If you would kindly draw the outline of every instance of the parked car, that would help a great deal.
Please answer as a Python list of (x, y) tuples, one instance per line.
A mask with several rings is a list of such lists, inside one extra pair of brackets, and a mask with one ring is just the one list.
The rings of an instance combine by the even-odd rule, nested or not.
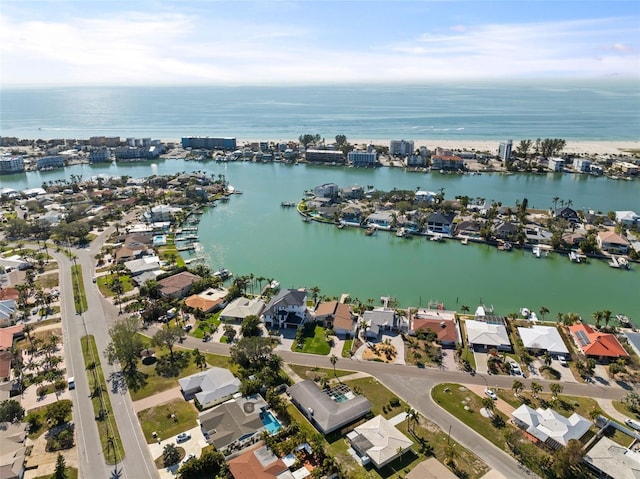
[(178, 434), (176, 437), (176, 442), (179, 443), (185, 442), (191, 438), (191, 436), (189, 432), (185, 432)]
[(190, 461), (196, 458), (195, 454), (191, 453), (187, 455), (186, 455), (182, 461), (181, 460), (181, 464), (185, 464)]
[(498, 398), (494, 391), (488, 388), (484, 390), (484, 393), (489, 397), (494, 400), (497, 400)]
[(566, 367), (568, 366), (566, 359), (564, 356), (558, 356), (558, 360), (561, 366)]
[(639, 430), (640, 430), (640, 422), (636, 421), (632, 419), (626, 419), (625, 422), (626, 425), (634, 429)]
[(514, 362), (511, 362), (510, 364), (511, 370), (511, 374), (515, 376), (523, 376), (523, 374), (518, 364)]
[(75, 379), (73, 376), (68, 378), (68, 389), (71, 390), (75, 389)]

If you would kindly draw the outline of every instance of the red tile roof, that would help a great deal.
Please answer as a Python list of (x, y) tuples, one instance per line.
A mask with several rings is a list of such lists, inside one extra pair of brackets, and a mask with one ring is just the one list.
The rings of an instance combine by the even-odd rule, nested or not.
[(455, 323), (452, 321), (446, 321), (439, 319), (415, 318), (413, 322), (413, 331), (425, 331), (430, 330), (437, 334), (437, 336), (440, 341), (453, 342), (457, 342), (458, 340)]
[(280, 474), (288, 469), (282, 460), (278, 458), (263, 466), (254, 453), (256, 451), (249, 451), (228, 461), (230, 471), (234, 479), (274, 479)]
[[(581, 348), (584, 354), (588, 356), (597, 356), (618, 358), (619, 357), (628, 358), (629, 355), (613, 334), (599, 332), (594, 330), (588, 325), (580, 323), (575, 325), (569, 326), (569, 330), (574, 337), (575, 341)], [(588, 338), (588, 344), (583, 344), (579, 337), (584, 337)]]
[(9, 350), (12, 348), (14, 337), (23, 335), (24, 324), (19, 324), (3, 328), (0, 328), (0, 350)]

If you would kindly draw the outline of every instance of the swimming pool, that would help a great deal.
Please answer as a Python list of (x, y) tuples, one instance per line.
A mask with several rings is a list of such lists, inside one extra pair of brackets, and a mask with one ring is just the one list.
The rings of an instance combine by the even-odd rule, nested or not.
[(279, 431), (282, 427), (278, 420), (274, 416), (269, 410), (265, 412), (261, 413), (261, 419), (266, 429), (270, 434), (274, 434)]

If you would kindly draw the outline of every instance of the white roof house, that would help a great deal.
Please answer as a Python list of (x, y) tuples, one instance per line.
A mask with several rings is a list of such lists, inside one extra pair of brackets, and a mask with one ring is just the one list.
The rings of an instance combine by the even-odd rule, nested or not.
[(545, 409), (539, 408), (535, 410), (524, 404), (511, 413), (515, 423), (520, 427), (533, 436), (555, 449), (565, 446), (572, 439), (579, 439), (590, 429), (592, 422), (574, 412), (568, 419), (551, 409)]
[(370, 311), (366, 311), (363, 313), (362, 320), (369, 326), (366, 332), (367, 336), (375, 338), (379, 336), (383, 330), (390, 330), (396, 326), (396, 315), (395, 310), (384, 308), (377, 308)]
[(481, 346), (503, 350), (511, 350), (511, 345), (506, 328), (503, 324), (495, 324), (474, 320), (466, 320), (465, 323), (468, 343), (473, 346)]
[(569, 352), (560, 335), (556, 327), (534, 325), (530, 328), (520, 327), (517, 328), (520, 336), (526, 349), (539, 350), (545, 350), (552, 354), (568, 354)]
[(238, 392), (241, 382), (227, 369), (217, 367), (213, 367), (206, 371), (197, 373), (178, 380), (185, 397), (194, 396), (203, 408), (210, 407), (228, 399)]
[(637, 479), (640, 475), (640, 453), (626, 448), (614, 442), (610, 439), (606, 437), (601, 437), (585, 455), (584, 461), (594, 469), (613, 479)]
[(260, 316), (265, 306), (264, 302), (261, 298), (248, 299), (244, 297), (238, 297), (229, 303), (223, 310), (220, 315), (221, 320), (228, 319), (241, 320), (251, 315)]
[(124, 262), (124, 265), (134, 276), (145, 272), (159, 270), (161, 265), (160, 264), (160, 260), (158, 256), (148, 256), (142, 258), (128, 261)]
[(616, 221), (622, 223), (626, 226), (631, 226), (640, 223), (640, 215), (633, 211), (615, 211)]
[(353, 449), (361, 456), (367, 456), (375, 466), (377, 468), (381, 468), (395, 459), (399, 457), (412, 447), (412, 441), (403, 434), (386, 419), (379, 415), (357, 427), (346, 435)]

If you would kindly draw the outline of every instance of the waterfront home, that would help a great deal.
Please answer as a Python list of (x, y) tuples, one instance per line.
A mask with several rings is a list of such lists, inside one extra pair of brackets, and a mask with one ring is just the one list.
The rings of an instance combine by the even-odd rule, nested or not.
[(392, 211), (385, 211), (377, 210), (369, 215), (366, 219), (366, 224), (370, 226), (375, 225), (379, 228), (384, 229), (389, 229), (393, 220), (394, 214)]
[(456, 155), (446, 156), (432, 156), (431, 161), (431, 169), (436, 170), (455, 171), (464, 169), (464, 160), (460, 157)]
[(474, 220), (463, 220), (455, 225), (455, 229), (454, 231), (456, 235), (461, 236), (476, 238), (480, 237), (480, 231), (483, 225), (480, 221)]
[(144, 212), (144, 217), (145, 221), (152, 223), (157, 222), (169, 222), (173, 219), (174, 215), (182, 210), (181, 208), (173, 207), (169, 205), (164, 204), (152, 207), (149, 211)]
[(623, 333), (626, 337), (630, 346), (635, 352), (639, 357), (640, 355), (640, 333), (628, 331), (624, 331), (624, 333)]
[(615, 211), (615, 215), (616, 221), (622, 224), (627, 228), (637, 227), (640, 223), (640, 215), (639, 215), (633, 211)]
[(379, 339), (381, 335), (384, 331), (398, 330), (398, 319), (394, 309), (381, 307), (369, 311), (365, 311), (362, 316), (362, 320), (367, 326), (365, 337), (372, 339)]
[(410, 323), (409, 334), (415, 334), (419, 332), (432, 332), (436, 334), (438, 343), (447, 348), (455, 348), (461, 341), (460, 333), (456, 321), (456, 313), (453, 311), (425, 309), (418, 309), (414, 315), (410, 319)]
[(495, 348), (500, 351), (511, 351), (512, 347), (504, 323), (482, 321), (478, 320), (466, 320), (464, 323), (466, 330), (467, 344), (477, 351), (484, 351)]
[(412, 154), (415, 150), (414, 145), (414, 141), (410, 140), (391, 140), (389, 148), (389, 156), (407, 156)]
[(401, 456), (413, 447), (413, 442), (396, 428), (393, 424), (382, 416), (378, 415), (348, 433), (346, 437), (351, 447), (359, 457), (361, 464), (365, 465), (371, 462), (378, 470)]
[(525, 233), (528, 243), (536, 244), (550, 244), (553, 234), (549, 231), (535, 224), (531, 223), (526, 225), (525, 226)]
[(259, 317), (265, 307), (264, 301), (260, 298), (249, 299), (245, 297), (238, 297), (233, 300), (224, 308), (220, 314), (220, 319), (224, 321), (242, 322), (246, 317), (251, 315)]
[(26, 448), (27, 428), (28, 423), (24, 422), (12, 423), (4, 423), (0, 429), (0, 477), (3, 479), (16, 479), (23, 478), (25, 473), (25, 461), (27, 454)]
[(514, 239), (518, 231), (518, 227), (513, 223), (509, 221), (503, 221), (496, 226), (493, 231), (494, 236), (498, 239), (509, 240)]
[(419, 190), (415, 192), (415, 200), (418, 202), (433, 203), (437, 195), (437, 193), (430, 191)]
[(405, 165), (410, 168), (414, 167), (426, 167), (426, 163), (427, 161), (428, 155), (416, 154), (412, 154), (407, 156), (405, 161)]
[(607, 231), (605, 232), (599, 232), (597, 236), (597, 243), (599, 248), (603, 251), (613, 254), (628, 254), (630, 242), (626, 238), (611, 231)]
[(347, 200), (351, 199), (352, 200), (356, 200), (362, 198), (364, 195), (364, 190), (362, 186), (358, 185), (351, 186), (345, 187), (340, 190), (340, 195), (342, 199)]
[(293, 479), (294, 476), (288, 473), (289, 469), (282, 459), (278, 458), (266, 445), (262, 447), (245, 452), (227, 461), (230, 472), (234, 479)]
[(552, 158), (548, 158), (548, 167), (551, 171), (558, 172), (562, 172), (564, 169), (565, 165), (565, 161), (563, 158), (551, 157)]
[(555, 326), (547, 326), (533, 325), (530, 327), (518, 327), (517, 329), (523, 343), (524, 348), (529, 352), (535, 355), (538, 355), (545, 351), (552, 355), (568, 356), (569, 352), (561, 337), (559, 332)]
[(612, 359), (623, 358), (629, 358), (629, 355), (614, 334), (600, 332), (595, 330), (588, 325), (583, 323), (579, 323), (568, 327), (576, 345), (586, 357), (590, 357), (598, 360), (601, 362), (607, 362)]
[(634, 176), (638, 175), (639, 169), (637, 164), (626, 161), (622, 161), (618, 160), (613, 163), (612, 168), (620, 172), (624, 176)]
[(453, 230), (453, 221), (456, 215), (452, 213), (435, 212), (430, 214), (427, 218), (426, 228), (428, 233), (438, 233), (447, 235), (451, 235)]
[(565, 207), (554, 210), (553, 214), (553, 218), (559, 219), (563, 219), (571, 223), (580, 223), (581, 221), (579, 216), (576, 211), (569, 207)]
[(202, 409), (206, 409), (232, 398), (234, 394), (238, 393), (241, 381), (237, 378), (227, 369), (217, 367), (213, 367), (205, 371), (193, 374), (178, 380), (182, 392), (186, 400), (194, 398), (198, 401)]
[[(310, 149), (305, 150), (305, 157), (306, 161), (310, 162), (331, 163), (336, 163), (340, 164), (344, 163), (345, 159), (343, 152), (339, 150), (328, 150)], [(285, 158), (287, 152), (285, 150)]]
[(163, 296), (181, 299), (187, 296), (193, 284), (203, 278), (187, 271), (185, 271), (173, 275), (163, 279), (158, 282), (160, 286), (160, 291)]
[(589, 173), (591, 170), (591, 161), (587, 159), (583, 158), (574, 158), (573, 161), (572, 165), (574, 170), (581, 173)]
[(329, 329), (333, 329), (336, 335), (340, 337), (351, 337), (355, 335), (356, 324), (355, 317), (349, 305), (335, 301), (321, 302), (317, 307), (315, 313), (315, 319), (317, 323)]
[(125, 263), (140, 258), (148, 253), (148, 247), (144, 244), (140, 244), (130, 243), (121, 247), (115, 252), (115, 261), (118, 263)]
[(325, 184), (314, 187), (313, 192), (316, 197), (321, 197), (335, 199), (333, 198), (337, 198), (340, 191), (340, 189), (338, 185), (334, 183), (325, 183)]
[(358, 205), (353, 204), (349, 204), (342, 209), (341, 214), (342, 221), (350, 223), (359, 224), (362, 213), (362, 208)]
[(361, 418), (370, 412), (372, 405), (366, 397), (354, 393), (344, 384), (331, 388), (321, 389), (313, 380), (305, 380), (291, 386), (288, 391), (293, 403), (319, 432), (326, 435)]
[(307, 293), (305, 289), (282, 289), (278, 294), (271, 298), (262, 314), (261, 318), (267, 328), (275, 327), (280, 328), (297, 328), (305, 322), (309, 316), (306, 303), (307, 297)]
[(207, 442), (212, 445), (219, 451), (223, 451), (228, 448), (240, 449), (256, 442), (261, 434), (266, 428), (262, 418), (268, 407), (267, 402), (258, 394), (250, 396), (232, 399), (206, 411), (200, 412), (198, 416), (198, 421)]
[(605, 436), (596, 441), (586, 453), (583, 460), (588, 466), (594, 470), (599, 477), (603, 477), (615, 479), (637, 479), (640, 475), (640, 452), (628, 448), (621, 445)]
[(7, 325), (0, 328), (0, 351), (11, 351), (15, 340), (24, 338), (24, 324), (8, 325), (7, 316), (3, 316), (7, 311), (3, 308), (6, 306), (5, 302), (14, 300), (0, 300), (0, 325)]
[(585, 435), (591, 426), (592, 422), (576, 413), (567, 418), (558, 413), (550, 408), (546, 409), (539, 408), (535, 410), (524, 404), (512, 412), (512, 417), (515, 424), (520, 428), (526, 431), (529, 435), (552, 449), (559, 449), (567, 445), (570, 440), (574, 439), (578, 440)]
[(160, 260), (158, 256), (146, 256), (144, 257), (124, 262), (125, 268), (129, 270), (132, 276), (137, 276), (146, 272), (153, 271), (158, 271), (161, 267)]
[(578, 248), (585, 239), (586, 238), (586, 234), (585, 230), (580, 229), (573, 232), (567, 232), (562, 235), (562, 239), (565, 243), (571, 247)]
[(225, 288), (208, 288), (208, 289), (200, 293), (192, 295), (185, 299), (185, 305), (191, 308), (200, 310), (205, 313), (211, 313), (220, 309), (221, 309), (227, 305), (225, 299), (228, 294), (228, 290)]

